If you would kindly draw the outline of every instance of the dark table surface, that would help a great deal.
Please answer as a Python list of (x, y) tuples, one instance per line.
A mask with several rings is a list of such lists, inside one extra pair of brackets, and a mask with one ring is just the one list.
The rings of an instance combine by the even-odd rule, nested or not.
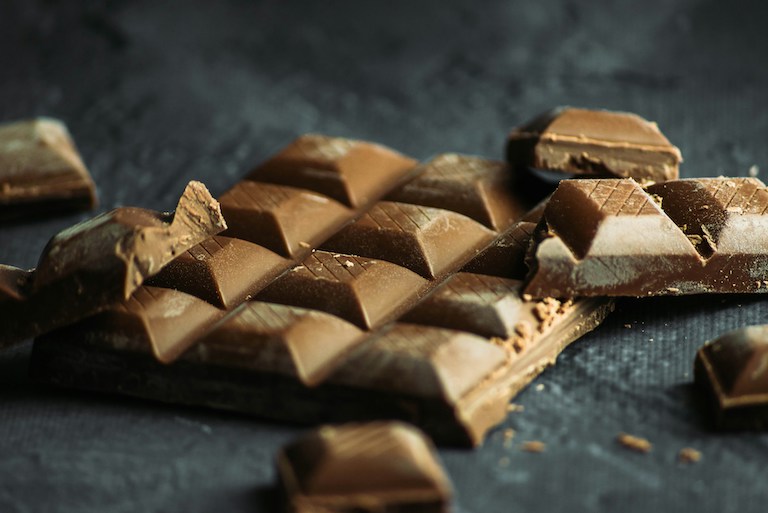
[[(677, 1), (414, 2), (80, 1), (0, 1), (0, 121), (46, 114), (66, 120), (98, 185), (102, 211), (122, 204), (171, 209), (188, 179), (201, 179), (218, 195), (255, 164), (300, 134), (311, 131), (378, 141), (422, 159), (447, 150), (501, 158), (507, 129), (559, 103), (633, 111), (655, 121), (684, 154), (683, 176), (745, 175), (754, 164), (768, 171), (768, 10), (766, 2)], [(516, 399), (525, 411), (510, 414), (503, 426), (518, 432), (508, 448), (499, 428), (476, 450), (440, 449), (455, 486), (458, 512), (571, 511), (765, 511), (768, 506), (768, 434), (719, 434), (710, 430), (692, 381), (692, 357), (703, 342), (729, 329), (767, 321), (768, 303), (760, 297), (712, 296), (621, 301), (605, 324), (566, 350), (557, 362)], [(44, 387), (26, 379), (30, 342), (0, 355), (0, 512), (247, 512), (275, 510), (273, 457), (277, 448), (304, 429), (224, 413)], [(0, 227), (0, 262), (31, 267), (51, 234), (93, 214), (87, 213)], [(654, 444), (651, 454), (633, 454), (614, 442), (619, 431), (646, 437)], [(702, 462), (690, 466), (677, 463), (677, 452), (685, 446), (702, 451)], [(523, 440), (543, 440), (547, 451), (538, 455), (519, 450)]]

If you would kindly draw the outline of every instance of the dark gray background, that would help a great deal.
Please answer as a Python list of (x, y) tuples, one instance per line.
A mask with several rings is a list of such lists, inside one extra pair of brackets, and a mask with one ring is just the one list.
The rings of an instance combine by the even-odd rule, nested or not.
[[(215, 195), (224, 191), (254, 164), (303, 132), (313, 131), (378, 141), (422, 159), (440, 152), (458, 151), (500, 159), (507, 129), (546, 109), (560, 104), (630, 110), (656, 121), (684, 154), (683, 176), (745, 175), (752, 164), (768, 170), (768, 9), (765, 2), (680, 1), (408, 2), (84, 1), (0, 1), (0, 121), (46, 114), (66, 120), (98, 185), (102, 210), (126, 204), (169, 210), (189, 179), (203, 179)], [(605, 324), (567, 350), (553, 367), (516, 399), (526, 410), (511, 414), (504, 426), (518, 431), (508, 448), (499, 429), (477, 450), (442, 449), (441, 454), (456, 487), (457, 511), (478, 513), (525, 511), (765, 511), (768, 503), (768, 435), (714, 433), (708, 427), (690, 378), (694, 351), (707, 339), (745, 324), (765, 322), (768, 303), (754, 296), (623, 300)], [(25, 379), (30, 343), (0, 355), (0, 512), (274, 511), (272, 458), (277, 448), (302, 429), (216, 412), (37, 386)], [(92, 214), (0, 227), (0, 262), (31, 267), (50, 235)], [(640, 456), (616, 445), (615, 437), (621, 430), (649, 438), (654, 445), (652, 453)], [(703, 451), (702, 462), (686, 466), (676, 462), (677, 451), (687, 445)], [(520, 442), (539, 439), (548, 445), (543, 455), (521, 452)]]

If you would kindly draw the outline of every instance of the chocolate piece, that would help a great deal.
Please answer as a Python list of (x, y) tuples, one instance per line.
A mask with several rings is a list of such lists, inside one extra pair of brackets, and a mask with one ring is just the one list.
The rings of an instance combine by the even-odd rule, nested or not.
[(430, 441), (417, 429), (401, 422), (375, 423), (322, 427), (283, 448), (277, 456), (277, 469), (288, 503), (289, 510), (296, 513), (323, 512), (395, 513), (404, 512), (438, 513), (448, 511), (452, 495), (452, 487), (438, 460), (436, 452)]
[(526, 293), (538, 297), (682, 295), (680, 294), (768, 292), (764, 280), (768, 279), (768, 192), (762, 182), (754, 178), (703, 178), (673, 181), (654, 185), (644, 190), (633, 180), (571, 180), (562, 182), (547, 205), (537, 237), (539, 241), (530, 254), (532, 270)]
[[(345, 253), (304, 248), (303, 263), (280, 275), (255, 296), (256, 300), (226, 313), (223, 319), (196, 340), (181, 339), (164, 353), (181, 355), (169, 365), (161, 365), (145, 331), (121, 332), (122, 345), (106, 334), (93, 334), (91, 319), (35, 341), (32, 368), (36, 379), (56, 384), (129, 394), (172, 402), (215, 406), (285, 420), (306, 422), (401, 418), (420, 425), (439, 441), (465, 444), (480, 443), (486, 431), (506, 417), (509, 398), (556, 358), (563, 346), (598, 325), (612, 304), (604, 299), (572, 301), (524, 301), (519, 284), (496, 276), (454, 274), (485, 248), (510, 234), (494, 231), (439, 204), (431, 206), (384, 201), (374, 206), (371, 214), (342, 230)], [(194, 282), (196, 272), (218, 288), (226, 265), (213, 264), (223, 251), (202, 252), (206, 266), (193, 266), (189, 257), (181, 272), (191, 274), (183, 283)], [(220, 298), (237, 296), (231, 292), (210, 294), (186, 285), (183, 290), (220, 306)], [(254, 260), (252, 275), (260, 277), (265, 273)], [(389, 322), (408, 311), (408, 322)], [(450, 312), (451, 322), (433, 312)], [(176, 278), (165, 276), (166, 287)], [(326, 230), (321, 220), (316, 229)], [(430, 163), (419, 170), (429, 172)], [(258, 231), (257, 222), (249, 230)]]
[(547, 112), (511, 132), (508, 139), (507, 150), (508, 161), (515, 166), (558, 171), (577, 174), (630, 177), (642, 182), (661, 182), (678, 178), (678, 167), (682, 159), (679, 149), (671, 144), (659, 130), (657, 125), (631, 113), (581, 109), (566, 107)]
[(68, 131), (63, 123), (53, 119), (40, 118), (0, 125), (0, 219), (41, 214), (61, 210), (94, 208), (96, 202), (95, 186), (76, 149)]
[(727, 333), (703, 346), (697, 353), (694, 366), (695, 381), (711, 398), (715, 411), (715, 423), (721, 428), (746, 428), (763, 429), (768, 428), (768, 325), (747, 327)]
[(387, 199), (396, 202), (427, 206), (445, 209), (462, 214), (496, 231), (503, 231), (523, 216), (530, 206), (514, 192), (514, 181), (512, 173), (504, 163), (480, 158), (455, 154), (444, 154), (436, 157), (423, 166), (419, 176), (404, 186), (390, 194)]
[(155, 274), (169, 261), (196, 244), (226, 227), (217, 202), (210, 195), (204, 185), (198, 182), (189, 182), (174, 213), (163, 213), (137, 208), (123, 207), (101, 215), (63, 231), (51, 239), (42, 254), (36, 269), (27, 271), (5, 266), (0, 271), (0, 308), (4, 318), (14, 322), (4, 322), (0, 338), (0, 347), (76, 321), (130, 297), (146, 278)]

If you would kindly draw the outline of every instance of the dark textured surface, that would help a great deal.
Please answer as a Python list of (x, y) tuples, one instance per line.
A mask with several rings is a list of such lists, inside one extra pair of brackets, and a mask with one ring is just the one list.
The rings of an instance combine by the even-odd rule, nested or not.
[[(103, 210), (124, 204), (167, 210), (190, 178), (202, 179), (218, 195), (256, 163), (301, 133), (312, 131), (377, 140), (423, 159), (447, 150), (501, 158), (507, 129), (541, 111), (560, 103), (634, 111), (655, 121), (684, 154), (684, 176), (745, 175), (752, 164), (768, 170), (768, 87), (766, 5), (756, 1), (725, 5), (715, 1), (587, 2), (390, 2), (248, 2), (244, 0), (169, 2), (0, 1), (0, 121), (45, 114), (66, 120), (98, 185)], [(716, 434), (708, 428), (691, 383), (695, 349), (719, 333), (768, 318), (765, 299), (741, 297), (623, 300), (605, 325), (566, 351), (557, 363), (516, 400), (526, 409), (510, 415), (505, 426), (518, 432), (507, 448), (500, 428), (476, 451), (440, 450), (456, 488), (459, 512), (556, 511), (764, 511), (768, 496), (763, 477), (768, 464), (768, 434)], [(275, 511), (273, 453), (301, 429), (220, 413), (35, 386), (26, 380), (29, 344), (0, 356), (0, 512)], [(0, 262), (31, 267), (50, 235), (88, 215), (0, 226)], [(654, 445), (652, 453), (640, 456), (616, 445), (614, 436), (623, 431), (648, 438)], [(704, 453), (700, 464), (677, 464), (677, 452), (688, 445)], [(520, 442), (535, 439), (547, 444), (542, 455), (519, 451)]]

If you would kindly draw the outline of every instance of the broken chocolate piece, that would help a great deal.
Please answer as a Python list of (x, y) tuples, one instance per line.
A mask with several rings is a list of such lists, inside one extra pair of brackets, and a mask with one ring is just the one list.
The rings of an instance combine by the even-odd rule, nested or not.
[(4, 320), (0, 334), (1, 347), (76, 321), (129, 298), (145, 279), (157, 273), (167, 263), (186, 250), (226, 228), (219, 206), (202, 183), (189, 182), (174, 213), (162, 213), (138, 208), (122, 207), (74, 226), (54, 236), (43, 251), (37, 269), (26, 271), (6, 266), (1, 269), (0, 306)]
[(452, 495), (452, 486), (438, 460), (436, 452), (430, 441), (416, 428), (400, 422), (379, 422), (364, 424), (349, 424), (338, 426), (324, 426), (288, 445), (278, 453), (277, 468), (290, 510), (296, 513), (322, 512), (397, 513), (402, 512), (439, 513), (448, 512)]
[(643, 189), (633, 180), (601, 179), (563, 180), (548, 203), (529, 257), (530, 279), (525, 292), (535, 297), (624, 296), (676, 295), (704, 293), (723, 293), (768, 292), (762, 281), (768, 279), (768, 192), (762, 182), (754, 178), (703, 178), (665, 182)]
[(694, 366), (696, 383), (707, 392), (713, 403), (715, 412), (715, 423), (718, 427), (729, 428), (763, 429), (768, 428), (768, 326), (762, 325), (743, 328), (727, 333), (703, 346), (697, 353)]
[(581, 109), (565, 107), (547, 112), (511, 132), (508, 139), (507, 154), (508, 161), (515, 166), (558, 171), (575, 174), (626, 177), (630, 177), (642, 182), (661, 182), (678, 178), (678, 167), (682, 159), (679, 149), (671, 144), (659, 130), (657, 125), (631, 113)]
[(14, 218), (71, 209), (90, 209), (96, 205), (96, 192), (94, 183), (79, 155), (64, 123), (53, 119), (40, 118), (0, 125), (0, 219)]
[[(282, 263), (267, 259), (260, 265), (255, 243), (242, 240), (272, 221), (267, 217), (243, 219), (252, 224), (237, 237), (231, 233), (180, 261), (174, 275), (165, 270), (151, 283), (184, 292), (228, 311), (196, 340), (181, 334), (158, 350), (155, 324), (133, 322), (133, 333), (120, 327), (111, 334), (89, 319), (36, 340), (31, 365), (35, 379), (60, 385), (115, 392), (171, 402), (212, 406), (302, 423), (378, 419), (403, 419), (419, 425), (443, 443), (479, 444), (487, 431), (506, 417), (509, 399), (555, 359), (564, 346), (598, 325), (612, 307), (609, 299), (527, 301), (520, 290), (520, 274), (508, 278), (508, 271), (485, 265), (486, 276), (456, 272), (504, 237), (509, 261), (520, 269), (522, 251), (513, 244), (527, 247), (528, 236), (493, 229), (451, 209), (482, 213), (489, 203), (480, 193), (467, 196), (477, 203), (470, 207), (441, 194), (429, 195), (429, 206), (417, 204), (419, 194), (408, 196), (408, 202), (383, 201), (352, 210), (329, 198), (329, 216), (342, 207), (361, 219), (344, 228), (343, 223), (324, 223), (322, 213), (307, 227), (349, 234), (332, 242), (345, 246), (313, 251), (312, 244), (296, 244), (296, 256), (288, 259), (262, 247)], [(454, 191), (465, 181), (458, 173), (448, 173), (435, 183)], [(164, 312), (168, 297), (143, 298), (147, 311)], [(302, 189), (251, 180), (254, 194), (260, 195), (259, 187)], [(493, 166), (471, 167), (484, 184), (483, 169), (493, 177), (499, 170)], [(226, 262), (241, 257), (246, 264), (234, 271)], [(237, 308), (246, 288), (255, 299)], [(282, 218), (285, 205), (275, 209), (273, 218)], [(305, 238), (313, 242), (320, 237), (310, 230)], [(534, 222), (541, 208), (523, 218)], [(407, 322), (391, 322), (406, 313)], [(429, 173), (429, 163), (418, 170)], [(513, 189), (509, 201), (518, 201)]]

